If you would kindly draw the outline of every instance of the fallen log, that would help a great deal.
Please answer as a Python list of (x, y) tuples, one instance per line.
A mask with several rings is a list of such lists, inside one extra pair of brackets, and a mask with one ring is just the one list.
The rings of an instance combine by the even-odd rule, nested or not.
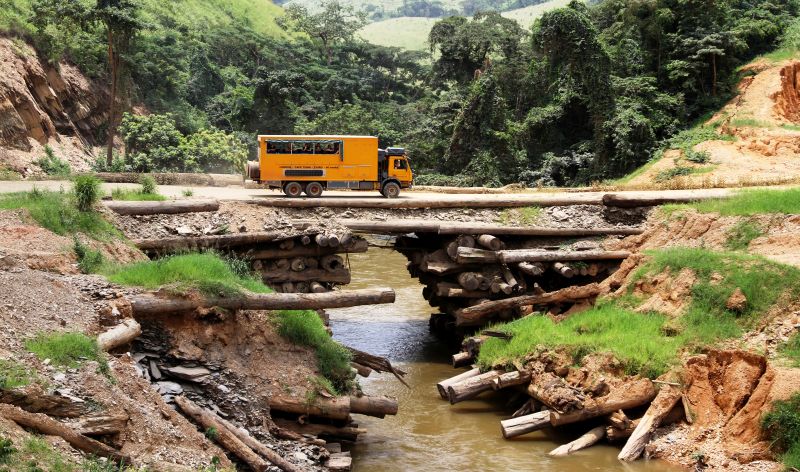
[(321, 269), (307, 269), (301, 272), (297, 272), (289, 270), (280, 270), (266, 271), (261, 273), (262, 278), (266, 283), (291, 281), (289, 282), (309, 282), (314, 281), (335, 283), (342, 284), (349, 284), (351, 281), (351, 275), (349, 270), (345, 269), (337, 269), (332, 271)]
[(518, 268), (523, 272), (529, 275), (534, 276), (539, 276), (543, 274), (545, 270), (544, 264), (536, 262), (532, 263), (528, 262), (522, 262), (518, 264)]
[(351, 362), (351, 367), (353, 367), (356, 371), (359, 376), (366, 378), (370, 376), (372, 372), (372, 369), (366, 366), (359, 364), (355, 362)]
[(457, 278), (459, 285), (465, 289), (470, 291), (474, 291), (478, 290), (482, 276), (480, 274), (473, 272), (463, 272), (458, 274)]
[(286, 472), (302, 472), (303, 469), (287, 461), (277, 453), (253, 437), (247, 430), (240, 428), (226, 420), (213, 413), (209, 412), (218, 422), (224, 426), (238, 438), (243, 443), (252, 449), (277, 467)]
[(574, 302), (598, 296), (603, 292), (602, 287), (595, 283), (583, 286), (572, 286), (553, 292), (536, 295), (526, 295), (500, 300), (486, 302), (459, 310), (455, 312), (457, 326), (472, 326), (481, 325), (492, 314), (500, 311), (513, 309), (518, 306), (544, 304), (563, 302)]
[(0, 416), (12, 421), (26, 428), (32, 429), (41, 434), (51, 436), (59, 436), (73, 447), (89, 454), (110, 459), (119, 464), (133, 464), (132, 458), (100, 442), (83, 435), (69, 427), (41, 413), (29, 413), (15, 406), (0, 403)]
[(372, 198), (261, 198), (247, 202), (256, 205), (270, 207), (293, 208), (374, 208), (389, 209), (460, 208), (504, 208), (536, 206), (602, 205), (602, 194), (576, 194), (563, 196), (549, 195), (522, 195), (510, 197), (495, 195), (491, 198), (461, 197), (456, 199), (430, 198), (398, 198), (394, 199)]
[(281, 232), (255, 232), (251, 233), (243, 233), (189, 237), (176, 237), (153, 239), (138, 239), (133, 241), (137, 248), (146, 252), (166, 253), (199, 249), (218, 249), (259, 244), (287, 239), (286, 233)]
[(501, 430), (504, 438), (509, 439), (532, 432), (540, 430), (550, 426), (550, 410), (542, 411), (501, 421)]
[(325, 270), (330, 272), (334, 272), (345, 268), (344, 261), (341, 256), (334, 254), (323, 256), (320, 260), (320, 267)]
[(398, 411), (398, 403), (396, 399), (383, 396), (350, 396), (350, 412), (354, 414), (361, 414), (374, 417), (383, 418), (387, 415), (396, 415)]
[(73, 426), (78, 433), (88, 436), (100, 436), (117, 434), (124, 430), (130, 418), (127, 413), (121, 412), (114, 414), (96, 414), (80, 418)]
[(504, 263), (582, 261), (591, 260), (623, 260), (631, 255), (628, 251), (608, 251), (600, 250), (578, 251), (549, 251), (533, 249), (526, 249), (491, 251), (479, 249), (459, 247), (457, 253), (457, 262), (464, 264), (471, 263), (491, 263), (500, 262)]
[(248, 465), (253, 471), (265, 471), (270, 465), (248, 446), (244, 443), (231, 431), (219, 421), (216, 414), (200, 407), (190, 400), (182, 396), (177, 396), (174, 401), (183, 412), (201, 426), (204, 430), (214, 429), (217, 433), (213, 440)]
[(300, 424), (298, 422), (289, 420), (276, 418), (274, 421), (278, 427), (303, 435), (320, 436), (350, 441), (355, 442), (359, 435), (366, 434), (368, 430), (349, 426), (341, 427), (330, 425), (310, 423)]
[[(512, 414), (512, 418), (516, 418), (530, 414), (536, 411), (537, 402), (533, 399), (529, 398), (527, 401)], [(548, 421), (549, 423), (549, 416)]]
[(77, 418), (87, 413), (87, 407), (86, 403), (79, 399), (57, 395), (51, 395), (44, 393), (38, 385), (33, 385), (20, 389), (0, 389), (0, 403), (14, 405), (30, 413), (43, 413), (49, 416), (64, 418)]
[(551, 372), (543, 372), (533, 376), (530, 383), (527, 388), (527, 392), (530, 396), (548, 407), (552, 411), (560, 413), (565, 413), (583, 408), (585, 397), (569, 385), (563, 378), (559, 377)]
[(295, 398), (276, 395), (269, 399), (269, 403), (270, 409), (278, 411), (300, 415), (308, 415), (335, 420), (345, 420), (349, 418), (350, 412), (350, 397), (322, 398), (317, 398), (313, 403), (309, 403), (305, 398)]
[[(606, 429), (606, 436), (609, 442), (614, 442), (628, 438), (631, 436), (641, 420), (641, 418), (633, 420), (627, 420), (627, 422), (617, 422), (611, 419), (615, 414), (608, 418), (611, 424)], [(672, 424), (685, 419), (685, 413), (681, 405), (676, 405), (661, 421), (660, 426)]]
[(448, 388), (452, 385), (462, 382), (470, 378), (480, 375), (480, 369), (476, 367), (470, 370), (464, 372), (453, 377), (449, 378), (437, 383), (437, 389), (442, 399), (448, 400)]
[(666, 196), (652, 197), (637, 195), (631, 195), (610, 193), (603, 195), (602, 199), (603, 205), (608, 206), (626, 208), (634, 208), (641, 207), (658, 206), (666, 204), (683, 203), (690, 203), (698, 200), (697, 196)]
[(436, 296), (444, 298), (485, 298), (491, 295), (490, 292), (478, 290), (468, 290), (463, 288), (459, 285), (445, 282), (440, 282), (435, 285), (436, 291)]
[(478, 243), (485, 248), (493, 251), (497, 251), (502, 249), (503, 245), (502, 241), (498, 237), (491, 235), (485, 234), (479, 236), (477, 240)]
[(562, 276), (566, 278), (572, 278), (575, 274), (574, 269), (570, 266), (560, 262), (557, 262), (552, 265), (553, 270)]
[(344, 346), (351, 354), (352, 361), (361, 365), (368, 367), (377, 372), (382, 373), (386, 372), (391, 373), (402, 383), (407, 387), (411, 388), (402, 377), (406, 375), (406, 372), (393, 366), (388, 359), (370, 354), (348, 346)]
[(474, 247), (476, 242), (472, 236), (466, 235), (459, 235), (457, 238), (446, 245), (445, 250), (447, 254), (451, 260), (455, 260), (457, 255), (457, 251), (458, 247)]
[(529, 372), (512, 371), (514, 372), (511, 372), (504, 373), (493, 380), (492, 387), (495, 390), (499, 390), (519, 385), (522, 385), (530, 382), (531, 376)]
[(305, 258), (301, 257), (295, 257), (290, 260), (290, 269), (293, 271), (297, 272), (301, 272), (306, 269)]
[(584, 408), (582, 409), (563, 414), (556, 412), (551, 412), (550, 423), (556, 427), (601, 416), (605, 416), (613, 412), (638, 407), (650, 403), (656, 395), (652, 382), (647, 379), (638, 379), (627, 383), (613, 390), (607, 395), (584, 403)]
[(572, 453), (589, 447), (595, 444), (605, 437), (606, 431), (604, 426), (597, 426), (575, 440), (569, 443), (562, 445), (548, 453), (549, 456), (554, 457), (561, 457), (566, 456)]
[(487, 372), (448, 386), (447, 389), (447, 396), (451, 404), (458, 403), (475, 397), (483, 392), (492, 390), (493, 383), (495, 379), (505, 372), (497, 369)]
[(120, 215), (144, 215), (167, 214), (176, 214), (198, 212), (215, 212), (219, 210), (219, 202), (216, 200), (180, 200), (158, 201), (112, 201), (104, 202), (105, 206), (114, 212)]
[(644, 450), (652, 434), (681, 398), (681, 393), (679, 389), (669, 386), (665, 386), (660, 390), (645, 414), (641, 419), (622, 450), (618, 456), (618, 460), (629, 462), (638, 459)]
[(457, 368), (469, 365), (474, 361), (474, 357), (471, 353), (467, 352), (459, 352), (452, 355), (451, 359), (452, 361), (452, 367)]
[(134, 315), (138, 316), (153, 315), (158, 315), (191, 311), (201, 308), (217, 307), (229, 310), (296, 310), (332, 308), (389, 303), (393, 303), (395, 299), (394, 290), (387, 288), (303, 294), (284, 293), (280, 294), (252, 294), (233, 296), (228, 298), (176, 297), (164, 297), (154, 293), (129, 296)]
[(367, 252), (368, 248), (368, 241), (361, 239), (357, 239), (350, 246), (346, 247), (342, 245), (338, 247), (321, 247), (317, 245), (313, 245), (295, 246), (292, 250), (272, 249), (264, 249), (252, 251), (247, 254), (248, 258), (256, 260), (277, 259), (299, 257), (320, 257), (332, 254), (343, 253), (360, 253)]
[(123, 346), (128, 344), (140, 335), (142, 331), (140, 324), (131, 317), (122, 321), (121, 323), (97, 336), (97, 346), (103, 351), (110, 351), (118, 347)]
[(508, 285), (512, 287), (512, 289), (516, 290), (520, 288), (520, 285), (516, 278), (513, 274), (510, 269), (506, 264), (501, 264), (501, 270), (504, 279)]

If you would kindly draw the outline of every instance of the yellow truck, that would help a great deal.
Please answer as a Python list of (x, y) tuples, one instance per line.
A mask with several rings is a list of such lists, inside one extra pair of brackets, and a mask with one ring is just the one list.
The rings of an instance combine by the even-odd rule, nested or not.
[(248, 162), (248, 175), (252, 181), (280, 189), (289, 197), (299, 197), (303, 193), (310, 197), (319, 197), (325, 189), (379, 190), (384, 197), (396, 198), (402, 189), (412, 187), (413, 175), (405, 149), (399, 148), (378, 149), (378, 137), (366, 136), (334, 136), (262, 135), (258, 137), (259, 143), (259, 162)]

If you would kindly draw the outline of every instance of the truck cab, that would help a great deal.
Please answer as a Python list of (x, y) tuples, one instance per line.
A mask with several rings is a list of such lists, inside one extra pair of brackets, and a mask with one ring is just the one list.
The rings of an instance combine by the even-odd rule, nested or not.
[(413, 181), (413, 175), (408, 157), (404, 148), (388, 148), (385, 150), (379, 150), (379, 178), (381, 193), (388, 198), (395, 198), (399, 193), (400, 189), (411, 188)]

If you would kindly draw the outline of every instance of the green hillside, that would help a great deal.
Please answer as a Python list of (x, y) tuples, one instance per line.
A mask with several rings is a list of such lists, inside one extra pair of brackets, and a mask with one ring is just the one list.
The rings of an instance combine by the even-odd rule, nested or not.
[[(427, 41), (429, 32), (438, 19), (417, 17), (399, 17), (371, 23), (367, 25), (359, 31), (359, 36), (375, 45), (400, 47), (410, 50), (427, 50)], [(523, 28), (528, 29), (533, 23), (538, 18), (546, 11), (566, 6), (570, 0), (551, 0), (540, 4), (501, 13), (504, 17), (516, 20)]]
[[(274, 19), (282, 14), (282, 8), (267, 0), (141, 0), (142, 10), (142, 19), (151, 26), (161, 25), (168, 23), (176, 29), (185, 28), (194, 30), (216, 28), (235, 25), (245, 25), (260, 33), (275, 37), (284, 35)], [(12, 30), (30, 32), (34, 29), (30, 21), (32, 14), (31, 6), (34, 0), (4, 0), (4, 4), (0, 11), (0, 30)], [(91, 0), (84, 0), (84, 3), (93, 4)]]

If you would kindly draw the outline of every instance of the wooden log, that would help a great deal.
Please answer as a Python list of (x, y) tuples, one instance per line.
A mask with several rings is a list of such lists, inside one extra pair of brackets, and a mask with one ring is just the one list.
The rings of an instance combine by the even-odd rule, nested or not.
[(323, 286), (323, 285), (316, 281), (312, 281), (309, 286), (310, 292), (315, 294), (324, 293), (328, 292), (328, 289)]
[(600, 295), (604, 291), (598, 284), (594, 283), (584, 286), (572, 286), (554, 292), (550, 292), (538, 295), (528, 295), (487, 302), (459, 310), (455, 313), (457, 326), (474, 326), (482, 324), (491, 314), (505, 310), (509, 310), (519, 306), (556, 303), (557, 302), (575, 302)]
[(218, 307), (230, 310), (277, 310), (281, 309), (295, 310), (333, 308), (374, 304), (393, 303), (395, 298), (394, 290), (387, 288), (346, 291), (308, 294), (253, 294), (234, 296), (229, 298), (175, 297), (164, 297), (154, 294), (147, 294), (135, 295), (129, 297), (134, 314), (138, 316), (159, 315), (191, 311), (201, 308)]
[(317, 245), (321, 247), (325, 247), (328, 246), (328, 236), (323, 234), (317, 234), (315, 237), (315, 241)]
[(507, 264), (501, 264), (501, 270), (503, 277), (507, 284), (511, 286), (514, 290), (518, 289), (520, 285), (516, 278), (511, 271)]
[(305, 258), (301, 257), (295, 257), (290, 260), (290, 268), (291, 270), (296, 272), (300, 272), (306, 269)]
[(493, 380), (492, 388), (495, 390), (499, 390), (519, 385), (522, 385), (530, 382), (531, 376), (529, 372), (512, 371), (514, 372), (510, 372), (504, 373)]
[(295, 291), (295, 284), (292, 282), (283, 282), (281, 285), (281, 292), (284, 293), (294, 293)]
[(97, 336), (97, 346), (103, 351), (109, 351), (118, 347), (123, 346), (128, 344), (140, 335), (142, 331), (140, 324), (132, 318), (129, 318), (124, 320), (119, 324)]
[(254, 232), (252, 233), (243, 233), (188, 237), (176, 237), (153, 239), (138, 239), (133, 241), (137, 248), (143, 251), (163, 253), (176, 252), (199, 249), (219, 249), (260, 244), (287, 239), (284, 232)]
[(247, 430), (239, 427), (211, 412), (207, 412), (217, 421), (228, 429), (232, 433), (243, 443), (252, 449), (277, 467), (286, 472), (302, 472), (302, 468), (287, 461), (272, 449), (266, 446), (251, 435)]
[(557, 376), (551, 372), (542, 372), (533, 376), (526, 390), (530, 396), (545, 405), (554, 412), (565, 413), (583, 408), (585, 397), (574, 389), (562, 378)]
[(383, 396), (371, 396), (364, 395), (360, 396), (350, 396), (350, 412), (353, 414), (360, 414), (374, 417), (383, 418), (387, 415), (396, 415), (398, 411), (398, 403), (396, 399)]
[(167, 214), (174, 214), (198, 212), (215, 212), (219, 210), (219, 202), (216, 200), (201, 200), (179, 200), (157, 201), (108, 201), (104, 202), (105, 206), (114, 212), (120, 215), (144, 215)]
[(498, 238), (491, 235), (486, 234), (478, 236), (477, 243), (485, 248), (493, 251), (497, 251), (502, 249), (503, 245), (502, 241)]
[(350, 397), (322, 398), (316, 399), (313, 403), (309, 403), (305, 398), (296, 398), (276, 395), (270, 398), (269, 404), (270, 409), (290, 413), (301, 415), (309, 415), (327, 419), (340, 420), (348, 419), (350, 414)]
[(553, 270), (561, 275), (566, 278), (571, 278), (575, 275), (575, 271), (572, 267), (567, 265), (560, 262), (557, 262), (552, 265)]
[(464, 289), (472, 291), (478, 290), (480, 283), (480, 274), (473, 272), (461, 272), (457, 277), (458, 282)]
[(449, 378), (437, 383), (437, 389), (442, 399), (448, 399), (448, 388), (452, 385), (459, 383), (476, 376), (480, 375), (480, 369), (477, 367), (461, 373), (453, 377)]
[(279, 243), (279, 248), (284, 251), (293, 249), (295, 247), (295, 243), (293, 239), (288, 239), (283, 241)]
[(500, 262), (504, 263), (535, 262), (553, 262), (599, 260), (622, 260), (630, 256), (629, 251), (610, 251), (600, 250), (578, 251), (547, 251), (535, 249), (527, 249), (492, 251), (472, 248), (459, 247), (457, 253), (457, 262), (464, 264), (473, 263), (491, 263)]
[(274, 268), (278, 270), (289, 270), (291, 265), (291, 263), (288, 259), (284, 258), (283, 259), (279, 259), (275, 261), (275, 263)]
[(303, 235), (300, 237), (300, 241), (303, 246), (306, 246), (310, 244), (312, 240), (310, 235)]
[[(619, 441), (630, 437), (640, 422), (641, 418), (633, 420), (627, 420), (627, 422), (618, 422), (612, 419), (616, 414), (612, 414), (608, 420), (611, 424), (606, 429), (606, 436), (609, 442), (614, 442)], [(661, 422), (660, 425), (669, 425), (685, 419), (685, 414), (682, 405), (676, 405), (670, 412)]]
[(556, 412), (551, 412), (550, 423), (556, 427), (610, 414), (615, 411), (635, 408), (650, 403), (656, 395), (652, 382), (647, 379), (637, 379), (614, 389), (607, 395), (584, 403), (584, 408), (582, 409), (563, 414)]
[(49, 416), (64, 418), (75, 418), (87, 414), (87, 404), (73, 397), (67, 397), (60, 395), (51, 395), (44, 393), (40, 387), (36, 385), (32, 385), (27, 387), (19, 389), (4, 389), (0, 388), (0, 403), (17, 406), (30, 413), (43, 413)]
[(213, 428), (217, 433), (214, 440), (225, 449), (240, 459), (254, 471), (265, 471), (270, 465), (248, 446), (244, 443), (231, 431), (217, 419), (217, 415), (200, 407), (196, 404), (183, 396), (177, 396), (174, 401), (180, 409), (188, 416), (206, 430)]
[(501, 430), (504, 438), (509, 439), (532, 432), (540, 430), (550, 426), (550, 411), (544, 410), (538, 412), (501, 421)]
[(509, 295), (514, 292), (512, 286), (499, 279), (497, 279), (491, 283), (490, 290), (494, 294), (502, 293), (506, 295)]
[(130, 418), (128, 414), (124, 412), (111, 414), (101, 413), (79, 418), (78, 422), (72, 425), (78, 433), (88, 436), (101, 436), (118, 434), (125, 429)]
[(309, 293), (310, 291), (310, 283), (308, 282), (301, 281), (296, 283), (295, 282), (294, 292), (297, 293)]
[(320, 260), (320, 267), (325, 270), (332, 272), (340, 270), (345, 267), (344, 262), (341, 256), (334, 254), (323, 256)]
[(589, 447), (595, 444), (605, 437), (606, 431), (604, 426), (597, 426), (575, 440), (569, 443), (562, 445), (548, 453), (549, 456), (554, 457), (561, 457), (566, 456), (572, 453)]
[(319, 267), (319, 260), (314, 257), (307, 257), (304, 259), (307, 270), (308, 269), (318, 269)]
[(532, 263), (528, 262), (522, 262), (518, 264), (518, 268), (523, 272), (529, 275), (534, 276), (539, 276), (543, 274), (545, 270), (544, 265), (541, 263), (536, 262)]
[[(491, 199), (472, 196), (462, 196), (458, 198), (425, 198), (419, 197), (390, 199), (374, 198), (305, 198), (301, 199), (281, 198), (262, 198), (247, 201), (251, 204), (269, 207), (296, 208), (370, 208), (393, 209), (456, 208), (504, 208), (536, 206), (602, 205), (602, 194), (530, 195), (513, 196), (493, 195)], [(483, 232), (471, 233), (478, 234)]]
[(336, 283), (345, 285), (351, 283), (351, 275), (349, 270), (345, 269), (341, 269), (330, 271), (322, 269), (307, 269), (301, 272), (296, 272), (289, 270), (278, 270), (266, 271), (261, 273), (262, 278), (266, 283), (287, 281), (296, 282), (304, 281), (309, 282), (314, 281)]
[(458, 403), (475, 397), (483, 392), (492, 390), (493, 380), (504, 373), (504, 371), (498, 370), (493, 370), (488, 372), (478, 375), (448, 386), (447, 389), (447, 395), (451, 404)]
[(472, 354), (468, 352), (459, 352), (452, 355), (452, 367), (457, 368), (469, 365), (473, 362), (474, 358)]
[(696, 196), (686, 195), (656, 196), (649, 196), (635, 195), (620, 193), (611, 193), (603, 195), (602, 201), (605, 206), (609, 206), (625, 208), (634, 208), (654, 206), (658, 206), (666, 204), (679, 203), (689, 203), (701, 199)]
[(253, 251), (247, 254), (250, 259), (275, 259), (299, 257), (320, 257), (331, 254), (342, 253), (360, 253), (367, 252), (368, 248), (368, 242), (363, 239), (355, 239), (351, 246), (346, 247), (342, 246), (336, 247), (322, 247), (314, 245), (295, 246), (292, 250), (270, 249), (262, 249)]
[(491, 295), (488, 291), (474, 290), (468, 290), (463, 288), (459, 285), (445, 282), (440, 282), (435, 285), (435, 292), (436, 296), (444, 298), (485, 298)]
[(5, 404), (0, 404), (0, 416), (16, 423), (26, 428), (32, 429), (42, 434), (50, 436), (59, 436), (73, 447), (86, 453), (110, 459), (119, 464), (134, 464), (130, 457), (100, 442), (83, 435), (69, 427), (41, 413), (29, 413), (16, 406)]
[(629, 462), (638, 459), (644, 450), (652, 434), (664, 418), (673, 408), (681, 398), (681, 393), (679, 389), (671, 386), (666, 386), (661, 388), (657, 395), (643, 417), (641, 419), (622, 450), (618, 456), (618, 460)]
[(333, 438), (355, 442), (359, 435), (366, 434), (368, 430), (355, 427), (339, 427), (331, 425), (311, 423), (299, 424), (298, 422), (289, 420), (276, 418), (273, 421), (280, 427), (300, 434), (321, 437)]
[(336, 248), (340, 246), (340, 239), (338, 235), (334, 234), (329, 234), (327, 235), (328, 239), (327, 244), (329, 247)]
[[(516, 418), (530, 414), (536, 411), (537, 402), (534, 399), (530, 398), (512, 414), (512, 418)], [(549, 415), (547, 420), (549, 424)]]

